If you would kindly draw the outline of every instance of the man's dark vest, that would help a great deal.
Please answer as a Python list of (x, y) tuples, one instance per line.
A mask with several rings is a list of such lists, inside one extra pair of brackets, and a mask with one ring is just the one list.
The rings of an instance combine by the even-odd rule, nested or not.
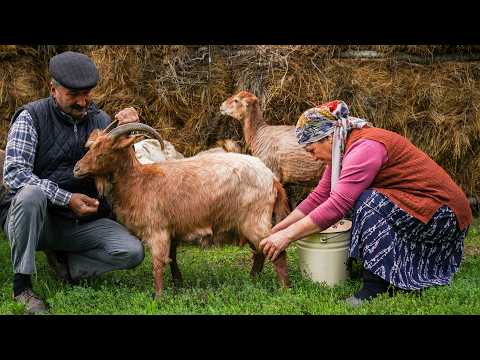
[[(27, 110), (31, 115), (38, 137), (33, 173), (41, 179), (48, 179), (56, 183), (60, 188), (73, 193), (81, 193), (99, 199), (94, 182), (91, 178), (83, 179), (78, 179), (73, 176), (73, 169), (77, 161), (81, 159), (87, 151), (84, 145), (90, 134), (95, 128), (104, 129), (111, 121), (110, 117), (103, 111), (98, 109), (92, 101), (87, 110), (87, 115), (80, 120), (75, 120), (60, 110), (51, 96), (30, 103), (18, 109), (13, 116), (10, 125), (11, 126), (23, 110)], [(99, 213), (80, 218), (71, 210), (67, 207), (54, 205), (49, 202), (49, 209), (54, 213), (66, 218), (87, 221), (110, 215), (110, 209), (104, 199), (100, 199)], [(3, 199), (1, 209), (8, 208), (12, 196)]]

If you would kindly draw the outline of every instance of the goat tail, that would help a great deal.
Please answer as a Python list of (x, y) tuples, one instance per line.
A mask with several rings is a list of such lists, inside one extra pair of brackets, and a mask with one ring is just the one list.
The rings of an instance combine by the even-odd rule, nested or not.
[(274, 205), (273, 212), (275, 224), (279, 223), (281, 221), (288, 216), (291, 211), (287, 195), (285, 190), (281, 183), (275, 178), (273, 181), (273, 186), (276, 191), (276, 197)]

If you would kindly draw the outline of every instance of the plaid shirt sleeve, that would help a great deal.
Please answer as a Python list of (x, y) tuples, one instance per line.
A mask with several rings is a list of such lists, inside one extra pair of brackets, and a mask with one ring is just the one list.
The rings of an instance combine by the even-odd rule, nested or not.
[(4, 166), (4, 183), (9, 188), (10, 192), (14, 194), (27, 184), (39, 186), (44, 192), (51, 203), (62, 206), (67, 206), (71, 200), (72, 193), (62, 189), (54, 182), (47, 179), (41, 179), (37, 176), (33, 174), (33, 169), (35, 157), (35, 152), (38, 139), (36, 130), (33, 125), (32, 118), (28, 111), (24, 110), (18, 117), (12, 126), (9, 131), (8, 136)]

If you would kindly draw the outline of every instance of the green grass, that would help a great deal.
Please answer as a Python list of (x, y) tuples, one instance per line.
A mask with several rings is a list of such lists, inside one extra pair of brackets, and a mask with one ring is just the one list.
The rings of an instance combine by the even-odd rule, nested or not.
[[(250, 279), (249, 274), (251, 263), (249, 248), (230, 247), (202, 249), (192, 246), (180, 246), (177, 257), (184, 277), (184, 286), (174, 292), (169, 269), (165, 275), (165, 297), (159, 302), (152, 300), (153, 280), (150, 267), (151, 259), (148, 251), (144, 262), (135, 269), (109, 273), (76, 286), (65, 285), (56, 280), (48, 266), (43, 252), (37, 252), (37, 274), (33, 276), (34, 289), (49, 305), (53, 314), (420, 314), (480, 314), (480, 225), (477, 219), (465, 242), (466, 254), (460, 269), (449, 286), (430, 288), (420, 294), (408, 293), (399, 293), (395, 297), (381, 296), (357, 309), (351, 309), (342, 301), (360, 288), (361, 280), (349, 280), (333, 288), (314, 283), (302, 277), (298, 265), (298, 258), (295, 244), (288, 249), (290, 279), (292, 284), (291, 289), (282, 289), (278, 287), (275, 274), (271, 264), (267, 263), (258, 279)], [(11, 300), (12, 274), (9, 245), (3, 234), (0, 234), (0, 314), (22, 314), (24, 308)]]

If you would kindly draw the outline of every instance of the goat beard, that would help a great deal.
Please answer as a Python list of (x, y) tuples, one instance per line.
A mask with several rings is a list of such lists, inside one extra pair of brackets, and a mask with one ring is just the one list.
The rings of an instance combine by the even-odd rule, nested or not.
[(112, 186), (110, 177), (106, 176), (95, 176), (95, 183), (96, 187), (99, 197), (104, 197), (108, 199), (112, 189)]

